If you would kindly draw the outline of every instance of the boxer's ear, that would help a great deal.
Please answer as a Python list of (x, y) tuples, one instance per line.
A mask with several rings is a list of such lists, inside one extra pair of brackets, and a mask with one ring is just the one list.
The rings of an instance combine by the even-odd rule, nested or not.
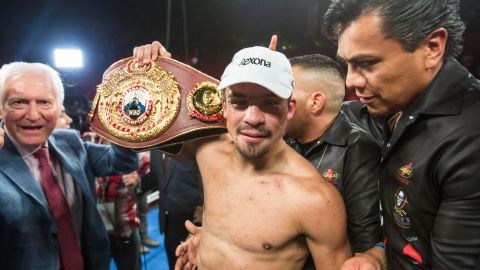
[(287, 101), (288, 103), (288, 107), (287, 120), (291, 120), (293, 117), (296, 107), (297, 103), (296, 99), (295, 99), (292, 98)]

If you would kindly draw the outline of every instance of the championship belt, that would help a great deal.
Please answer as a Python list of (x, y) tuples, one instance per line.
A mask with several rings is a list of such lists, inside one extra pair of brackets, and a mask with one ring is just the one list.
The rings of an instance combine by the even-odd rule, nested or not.
[(180, 151), (183, 142), (194, 139), (219, 134), (226, 132), (223, 115), (223, 99), (222, 92), (217, 88), (218, 80), (176, 60), (161, 57), (155, 61), (140, 68), (132, 58), (123, 59), (111, 65), (104, 73), (102, 83), (97, 88), (97, 92), (87, 119), (91, 124), (90, 129), (100, 136), (116, 144), (139, 151), (157, 148), (167, 152), (176, 153)]

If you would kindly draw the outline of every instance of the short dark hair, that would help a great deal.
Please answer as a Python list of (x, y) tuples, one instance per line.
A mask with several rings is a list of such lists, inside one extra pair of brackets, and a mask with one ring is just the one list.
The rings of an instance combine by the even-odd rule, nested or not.
[(366, 13), (375, 11), (381, 19), (383, 23), (383, 31), (387, 37), (398, 40), (406, 51), (414, 51), (425, 39), (429, 35), (435, 30), (442, 27), (448, 31), (448, 38), (445, 53), (446, 57), (456, 57), (461, 53), (465, 26), (460, 18), (459, 9), (459, 0), (333, 0), (323, 17), (323, 29), (328, 38), (334, 41), (338, 39), (339, 32), (346, 24), (357, 19)]
[(319, 54), (311, 54), (309, 55), (298, 56), (289, 59), (292, 67), (296, 66), (307, 72), (312, 72), (315, 74), (317, 81), (317, 87), (313, 87), (312, 89), (302, 89), (305, 91), (321, 91), (326, 95), (328, 102), (326, 106), (326, 111), (338, 113), (341, 107), (341, 104), (345, 97), (345, 74), (339, 62), (327, 56)]
[(345, 74), (342, 68), (338, 62), (327, 56), (319, 54), (312, 54), (306, 55), (301, 56), (293, 57), (289, 59), (291, 66), (298, 66), (304, 69), (309, 70), (320, 70), (322, 69), (329, 70), (337, 74), (340, 78), (345, 79)]

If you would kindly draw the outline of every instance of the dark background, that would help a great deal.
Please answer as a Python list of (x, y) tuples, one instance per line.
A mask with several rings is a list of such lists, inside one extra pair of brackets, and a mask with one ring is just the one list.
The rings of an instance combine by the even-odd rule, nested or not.
[[(66, 96), (84, 96), (88, 99), (93, 98), (96, 85), (100, 83), (102, 73), (111, 63), (131, 55), (134, 46), (159, 40), (167, 45), (167, 28), (168, 0), (84, 1), (32, 0), (16, 1), (2, 1), (0, 15), (0, 39), (1, 43), (0, 58), (1, 64), (19, 60), (41, 62), (53, 65), (53, 49), (60, 47), (74, 47), (82, 50), (84, 59), (84, 67), (79, 69), (60, 70), (66, 83)], [(171, 20), (168, 47), (174, 58), (195, 66), (201, 70), (218, 78), (235, 52), (244, 47), (256, 45), (268, 45), (271, 34), (279, 34), (279, 50), (285, 53), (288, 57), (315, 52), (335, 56), (336, 47), (325, 39), (320, 31), (321, 17), (330, 1), (324, 0), (171, 0)], [(461, 0), (461, 15), (467, 26), (463, 58), (470, 59), (472, 72), (480, 61), (480, 0)]]

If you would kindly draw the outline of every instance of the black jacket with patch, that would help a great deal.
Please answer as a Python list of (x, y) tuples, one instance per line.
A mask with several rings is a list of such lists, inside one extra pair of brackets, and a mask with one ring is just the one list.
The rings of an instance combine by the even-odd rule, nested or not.
[(387, 240), (386, 250), (390, 269), (398, 270), (421, 269), (473, 269), (480, 250), (480, 87), (480, 83), (454, 59), (447, 59), (442, 69), (430, 85), (403, 113), (392, 136), (386, 135), (382, 151), (382, 160), (380, 172), (380, 188), (384, 220), (384, 229)]
[(355, 124), (368, 131), (368, 132), (375, 140), (380, 147), (382, 146), (383, 142), (383, 127), (384, 117), (370, 114), (368, 111), (367, 106), (363, 104), (356, 100), (352, 101), (347, 101), (343, 103), (341, 109), (347, 116), (350, 121)]
[(362, 252), (369, 249), (382, 240), (382, 235), (380, 227), (378, 183), (378, 171), (381, 153), (379, 147), (367, 132), (349, 121), (345, 114), (341, 112), (330, 127), (326, 130), (322, 137), (316, 140), (309, 148), (302, 152), (302, 147), (296, 139), (290, 139), (286, 142), (294, 149), (311, 162), (324, 177), (328, 181), (335, 185), (340, 192), (346, 205), (349, 238), (353, 252)]

